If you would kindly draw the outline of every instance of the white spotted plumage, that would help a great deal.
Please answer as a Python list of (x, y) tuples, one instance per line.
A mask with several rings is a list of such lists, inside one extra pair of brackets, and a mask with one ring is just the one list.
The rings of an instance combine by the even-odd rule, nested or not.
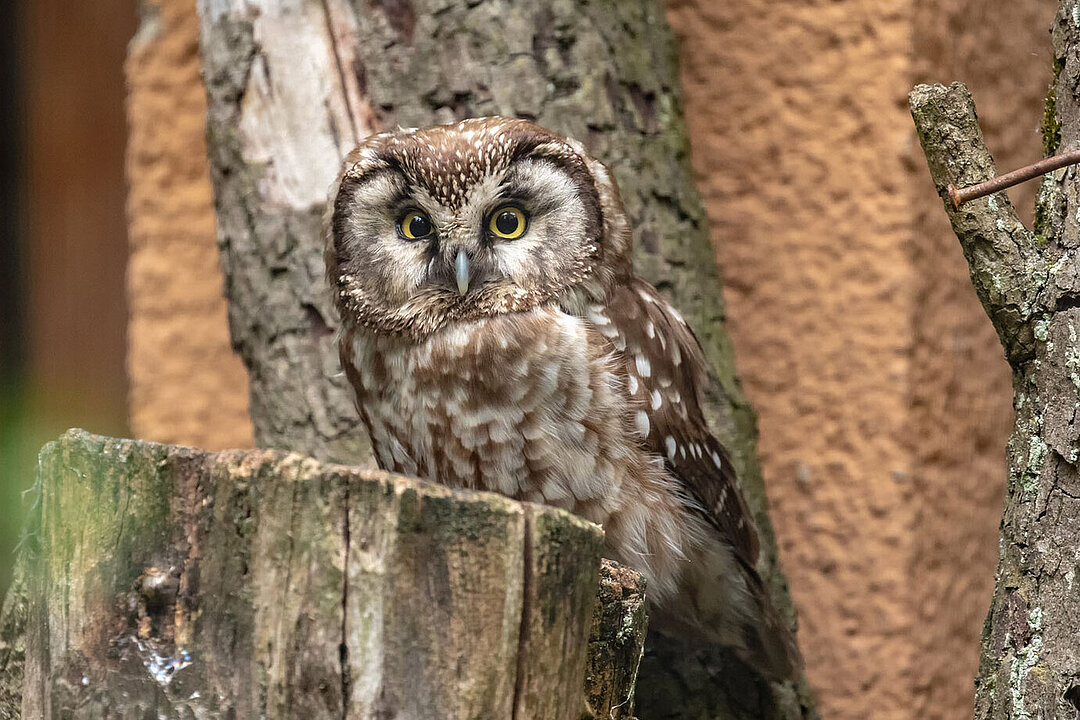
[[(347, 158), (329, 206), (325, 232), (328, 273), (343, 320), (341, 358), (380, 467), (459, 487), (481, 489), (562, 507), (603, 526), (608, 555), (640, 570), (647, 579), (653, 628), (729, 645), (773, 678), (791, 675), (799, 657), (756, 572), (757, 536), (730, 461), (705, 422), (700, 405), (707, 374), (703, 353), (682, 316), (651, 286), (632, 273), (630, 225), (611, 174), (578, 144), (524, 121), (492, 117), (421, 130), (405, 130), (373, 136)], [(495, 211), (510, 203), (527, 218), (527, 228), (509, 241), (492, 234)], [(409, 209), (424, 213), (432, 229), (429, 237), (407, 239), (396, 225)]]
[[(552, 307), (461, 324), (434, 334), (422, 342), (358, 332), (343, 353), (381, 467), (459, 487), (493, 490), (512, 497), (559, 506), (602, 525), (610, 541), (619, 543), (619, 557), (641, 569), (657, 598), (669, 597), (676, 591), (678, 571), (686, 550), (705, 529), (698, 523), (685, 524), (681, 499), (672, 495), (667, 474), (644, 453), (634, 432), (647, 437), (650, 423), (644, 409), (634, 412), (632, 431), (626, 420), (627, 399), (612, 358), (600, 344), (587, 340), (591, 329), (587, 323)], [(479, 406), (476, 397), (488, 398)]]

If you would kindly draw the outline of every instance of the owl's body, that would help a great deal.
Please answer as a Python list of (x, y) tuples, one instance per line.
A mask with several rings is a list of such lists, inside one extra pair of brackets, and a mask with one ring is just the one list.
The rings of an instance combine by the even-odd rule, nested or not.
[(671, 598), (684, 549), (694, 546), (690, 535), (705, 533), (700, 521), (686, 523), (684, 499), (675, 497), (663, 465), (645, 451), (632, 421), (635, 405), (603, 339), (583, 320), (555, 308), (542, 308), (444, 329), (418, 343), (359, 331), (342, 355), (380, 466), (404, 474), (434, 479), (449, 486), (498, 492), (514, 498), (560, 507), (602, 525), (618, 560), (644, 570), (652, 596)]
[(776, 617), (755, 569), (757, 539), (727, 456), (707, 428), (699, 405), (707, 371), (698, 342), (680, 316), (652, 287), (631, 273), (629, 229), (613, 179), (579, 145), (523, 121), (490, 118), (423, 130), (374, 136), (348, 157), (331, 206), (327, 227), (327, 263), (343, 319), (341, 358), (380, 467), (456, 487), (499, 492), (511, 497), (561, 507), (603, 526), (608, 555), (643, 572), (655, 625), (670, 632), (731, 646), (771, 677), (790, 676), (799, 657), (785, 625)]

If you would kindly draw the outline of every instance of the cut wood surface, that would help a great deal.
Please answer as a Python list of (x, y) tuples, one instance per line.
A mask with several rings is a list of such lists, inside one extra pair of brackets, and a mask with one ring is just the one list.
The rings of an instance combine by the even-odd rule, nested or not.
[[(623, 582), (630, 590), (607, 595), (600, 617), (628, 617), (621, 629), (589, 623), (599, 583), (601, 530), (560, 510), (513, 502), (499, 495), (456, 491), (387, 473), (320, 463), (299, 455), (266, 450), (213, 452), (70, 432), (42, 451), (35, 517), (20, 565), (27, 603), (8, 602), (0, 626), (0, 718), (119, 717), (365, 719), (503, 718), (577, 720), (587, 715), (584, 682), (588, 647), (632, 647), (628, 655), (600, 660), (615, 687), (609, 690), (590, 680), (589, 696), (630, 696), (644, 633), (639, 576), (623, 567), (603, 587)], [(26, 644), (15, 650), (8, 642), (23, 624)]]

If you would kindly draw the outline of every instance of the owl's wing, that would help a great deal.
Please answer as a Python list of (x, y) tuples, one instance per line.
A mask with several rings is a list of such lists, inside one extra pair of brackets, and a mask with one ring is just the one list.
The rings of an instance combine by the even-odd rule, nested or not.
[[(729, 456), (718, 440), (711, 434), (702, 412), (700, 394), (707, 381), (707, 365), (699, 342), (681, 316), (651, 285), (635, 277), (629, 283), (614, 290), (605, 305), (590, 307), (588, 318), (599, 333), (606, 337), (623, 360), (628, 391), (642, 403), (647, 421), (646, 444), (650, 450), (663, 457), (670, 473), (681, 482), (689, 499), (732, 547), (738, 560), (749, 569), (754, 569), (759, 551), (758, 537)], [(639, 431), (646, 431), (646, 423), (638, 420)]]
[(607, 303), (590, 307), (586, 313), (595, 330), (606, 338), (621, 361), (627, 388), (641, 409), (635, 423), (649, 450), (664, 458), (668, 473), (679, 482), (690, 506), (698, 510), (728, 546), (739, 563), (754, 610), (742, 620), (746, 656), (761, 672), (775, 679), (794, 678), (802, 660), (793, 635), (772, 604), (769, 593), (755, 567), (760, 547), (757, 532), (729, 456), (709, 429), (702, 411), (702, 393), (709, 379), (707, 363), (698, 340), (678, 312), (647, 283), (635, 277), (611, 293)]

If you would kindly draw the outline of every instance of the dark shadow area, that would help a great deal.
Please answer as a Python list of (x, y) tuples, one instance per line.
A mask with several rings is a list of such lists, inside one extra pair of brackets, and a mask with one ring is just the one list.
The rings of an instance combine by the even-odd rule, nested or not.
[(22, 218), (19, 208), (20, 192), (19, 130), (20, 126), (19, 103), (20, 96), (15, 3), (0, 3), (0, 510), (0, 597), (9, 583), (12, 561), (11, 552), (19, 526), (19, 514), (10, 510), (19, 507), (19, 485), (14, 480), (19, 453), (18, 431), (21, 417), (25, 359), (24, 336), (25, 314), (20, 233)]
[(795, 717), (817, 718), (816, 711), (801, 705), (791, 686), (773, 692), (769, 683), (731, 652), (721, 647), (705, 648), (695, 647), (657, 632), (649, 632), (640, 666), (635, 693), (635, 715), (643, 720), (674, 720), (683, 718), (750, 717), (766, 720)]

